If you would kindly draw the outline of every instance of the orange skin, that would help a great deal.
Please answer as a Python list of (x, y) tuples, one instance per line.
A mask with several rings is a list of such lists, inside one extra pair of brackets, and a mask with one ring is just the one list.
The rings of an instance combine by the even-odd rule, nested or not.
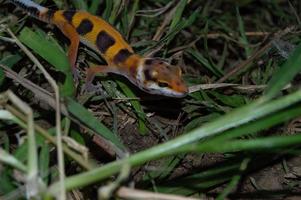
[(144, 58), (135, 53), (129, 44), (125, 41), (120, 33), (108, 23), (99, 17), (92, 15), (87, 12), (81, 11), (62, 10), (54, 11), (31, 2), (21, 0), (17, 0), (12, 2), (22, 7), (32, 15), (43, 21), (56, 25), (70, 41), (68, 56), (75, 80), (79, 77), (77, 75), (76, 62), (79, 44), (81, 42), (94, 50), (105, 59), (107, 65), (93, 67), (87, 68), (87, 81), (86, 86), (90, 85), (96, 73), (116, 73), (124, 76), (141, 89), (149, 93), (175, 97), (184, 97), (189, 90), (183, 81), (180, 67), (171, 65), (158, 58)]

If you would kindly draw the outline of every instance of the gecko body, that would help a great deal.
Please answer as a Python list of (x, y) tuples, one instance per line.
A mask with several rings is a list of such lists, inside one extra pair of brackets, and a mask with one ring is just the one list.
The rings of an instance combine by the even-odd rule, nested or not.
[(101, 18), (84, 11), (64, 10), (52, 10), (42, 6), (30, 0), (9, 0), (9, 1), (22, 8), (31, 15), (36, 18), (47, 23), (53, 24), (60, 29), (65, 36), (70, 40), (70, 44), (68, 52), (68, 56), (74, 77), (76, 74), (76, 59), (80, 42), (97, 52), (100, 56), (104, 58), (107, 64), (88, 68), (86, 77), (87, 81), (86, 85), (90, 85), (96, 73), (116, 73), (124, 76), (134, 84), (144, 91), (149, 93), (173, 97), (184, 97), (189, 90), (182, 79), (182, 75), (180, 67), (171, 65), (160, 58), (145, 58), (135, 53), (131, 47), (114, 27)]

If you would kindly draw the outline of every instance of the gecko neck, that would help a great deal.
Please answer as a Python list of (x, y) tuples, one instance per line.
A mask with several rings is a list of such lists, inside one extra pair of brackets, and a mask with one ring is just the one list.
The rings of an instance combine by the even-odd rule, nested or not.
[(136, 77), (137, 69), (140, 64), (142, 57), (137, 54), (132, 54), (131, 56), (126, 59), (123, 63), (119, 63), (118, 66), (119, 70), (123, 71), (123, 72), (127, 73), (128, 76), (132, 77)]
[(118, 66), (118, 69), (119, 73), (127, 77), (132, 83), (136, 85), (139, 84), (136, 79), (138, 71), (139, 66), (141, 66), (141, 62), (143, 62), (143, 58), (140, 55), (136, 54), (132, 54), (131, 56), (126, 59), (123, 63), (120, 63), (116, 66)]

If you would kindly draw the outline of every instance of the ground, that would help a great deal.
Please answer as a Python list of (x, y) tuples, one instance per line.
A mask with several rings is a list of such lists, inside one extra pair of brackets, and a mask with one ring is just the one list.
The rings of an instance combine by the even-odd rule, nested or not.
[[(167, 62), (181, 67), (185, 83), (189, 86), (190, 92), (185, 98), (170, 98), (145, 93), (123, 77), (111, 74), (97, 76), (93, 83), (98, 85), (98, 91), (89, 93), (83, 91), (86, 69), (94, 63), (104, 64), (104, 60), (84, 45), (80, 45), (77, 63), (81, 78), (78, 85), (74, 85), (66, 56), (69, 42), (57, 28), (26, 16), (11, 4), (1, 4), (0, 61), (1, 66), (0, 83), (3, 92), (9, 89), (33, 110), (37, 136), (39, 172), (47, 188), (57, 184), (59, 174), (55, 136), (57, 123), (55, 113), (54, 90), (27, 52), (31, 52), (42, 64), (60, 87), (64, 142), (69, 150), (80, 154), (75, 156), (64, 151), (66, 180), (74, 180), (74, 185), (67, 191), (81, 199), (96, 199), (97, 190), (112, 183), (119, 186), (164, 194), (209, 199), (301, 199), (300, 188), (300, 147), (299, 129), (301, 116), (299, 87), (300, 83), (300, 14), (301, 6), (300, 1), (234, 1), (191, 1), (187, 0), (175, 1), (160, 0), (156, 1), (73, 1), (66, 5), (56, 1), (44, 1), (43, 5), (52, 8), (78, 8), (101, 16), (119, 30), (139, 55), (164, 58)], [(7, 118), (1, 124), (0, 147), (24, 165), (31, 160), (27, 150), (31, 143), (22, 109), (3, 93), (1, 108), (13, 114), (18, 120)], [(4, 165), (0, 164), (0, 199), (27, 184), (25, 178), (27, 173), (14, 165)], [(127, 163), (118, 164), (119, 159), (128, 157), (132, 168), (120, 182), (117, 177)], [(113, 198), (130, 198), (118, 194), (118, 187), (109, 195)], [(29, 49), (25, 50), (13, 39), (14, 35)], [(92, 177), (85, 173), (93, 168), (99, 171)], [(18, 169), (18, 175), (12, 171)]]

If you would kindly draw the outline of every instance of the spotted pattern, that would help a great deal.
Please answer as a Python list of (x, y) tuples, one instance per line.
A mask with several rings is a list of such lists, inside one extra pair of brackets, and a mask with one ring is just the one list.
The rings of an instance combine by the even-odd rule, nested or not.
[(88, 19), (83, 19), (80, 23), (78, 27), (77, 26), (76, 30), (80, 35), (84, 35), (92, 31), (93, 27), (93, 23)]
[(100, 51), (101, 53), (105, 53), (109, 48), (115, 44), (115, 39), (111, 36), (105, 31), (100, 31), (102, 32), (98, 33), (96, 40), (96, 45)]
[(113, 63), (122, 63), (128, 59), (126, 58), (129, 58), (133, 53), (131, 52), (127, 49), (121, 49), (114, 57), (113, 61), (115, 62)]
[(76, 11), (70, 10), (66, 10), (68, 11), (64, 11), (63, 14), (64, 18), (69, 22), (72, 23), (73, 16), (76, 14)]

